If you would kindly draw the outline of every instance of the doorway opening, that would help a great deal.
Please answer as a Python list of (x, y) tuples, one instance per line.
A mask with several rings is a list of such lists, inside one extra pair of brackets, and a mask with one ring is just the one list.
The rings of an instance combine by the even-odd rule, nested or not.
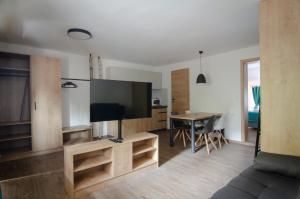
[(253, 59), (243, 60), (241, 62), (241, 73), (242, 71), (241, 78), (242, 82), (241, 91), (242, 95), (241, 99), (242, 109), (242, 141), (255, 146), (257, 130), (259, 121), (260, 89), (260, 61), (258, 57)]

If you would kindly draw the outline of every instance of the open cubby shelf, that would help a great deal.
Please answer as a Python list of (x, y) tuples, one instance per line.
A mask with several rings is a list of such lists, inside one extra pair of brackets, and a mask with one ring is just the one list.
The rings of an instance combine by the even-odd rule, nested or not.
[(70, 139), (66, 141), (63, 142), (64, 146), (77, 144), (80, 143), (91, 141), (87, 138), (78, 137), (80, 138), (76, 138)]
[(146, 167), (147, 166), (149, 166), (157, 162), (156, 160), (155, 160), (151, 157), (152, 158), (144, 156), (133, 160), (133, 170), (134, 170)]
[(74, 188), (76, 191), (84, 188), (98, 183), (106, 180), (112, 177), (112, 154), (113, 148), (111, 147), (106, 147), (108, 148), (104, 148), (97, 150), (83, 153), (75, 155), (73, 160), (74, 164)]
[(31, 147), (29, 146), (24, 146), (22, 147), (15, 148), (12, 150), (13, 149), (0, 150), (0, 155), (1, 153), (2, 158), (4, 158), (4, 159), (11, 156), (18, 156), (16, 155), (27, 153), (31, 151)]
[(105, 148), (98, 150), (94, 151), (80, 154), (74, 156), (74, 172), (82, 171), (83, 170), (88, 169), (112, 162), (112, 147), (107, 147), (109, 148)]
[(0, 135), (0, 142), (10, 141), (14, 141), (18, 140), (27, 139), (31, 138), (31, 134), (29, 133), (23, 133), (21, 134), (14, 134), (6, 135), (4, 136)]
[(85, 172), (80, 173), (77, 175), (75, 175), (74, 183), (74, 187), (76, 191), (96, 184), (104, 181), (112, 177), (112, 163), (108, 163), (83, 171)]
[(140, 145), (142, 146), (137, 146), (133, 148), (133, 154), (134, 156), (144, 153), (155, 150), (156, 148), (154, 146), (150, 145)]
[(156, 155), (157, 146), (156, 144), (157, 138), (150, 138), (142, 140), (134, 142), (133, 143), (133, 165), (132, 163), (133, 170), (139, 169), (144, 167), (149, 166), (155, 163), (157, 163)]
[(76, 161), (74, 165), (74, 172), (77, 172), (94, 167), (109, 163), (113, 162), (112, 161), (111, 157), (101, 156), (94, 156), (96, 157), (87, 158), (80, 160)]

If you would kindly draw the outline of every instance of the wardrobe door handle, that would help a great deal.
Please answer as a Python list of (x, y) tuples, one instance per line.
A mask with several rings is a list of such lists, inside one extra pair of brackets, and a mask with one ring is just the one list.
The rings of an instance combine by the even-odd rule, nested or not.
[(36, 102), (34, 102), (34, 110), (36, 110)]

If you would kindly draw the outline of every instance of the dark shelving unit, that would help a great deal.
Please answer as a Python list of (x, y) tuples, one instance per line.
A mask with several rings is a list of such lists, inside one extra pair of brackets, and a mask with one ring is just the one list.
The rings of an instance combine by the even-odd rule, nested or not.
[(29, 95), (30, 87), (29, 81), (30, 73), (30, 56), (12, 53), (0, 52), (0, 97), (1, 99), (0, 104), (3, 109), (0, 113), (0, 153), (1, 157), (7, 154), (29, 151), (31, 150), (31, 132), (30, 109), (30, 99)]

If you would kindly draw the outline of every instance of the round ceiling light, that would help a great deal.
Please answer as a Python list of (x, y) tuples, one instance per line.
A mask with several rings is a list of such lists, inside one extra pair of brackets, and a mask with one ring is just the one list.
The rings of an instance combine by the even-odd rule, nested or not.
[(79, 40), (87, 40), (92, 38), (92, 34), (88, 31), (83, 29), (75, 28), (71, 28), (73, 29), (69, 29), (67, 32), (67, 35), (71, 38)]

